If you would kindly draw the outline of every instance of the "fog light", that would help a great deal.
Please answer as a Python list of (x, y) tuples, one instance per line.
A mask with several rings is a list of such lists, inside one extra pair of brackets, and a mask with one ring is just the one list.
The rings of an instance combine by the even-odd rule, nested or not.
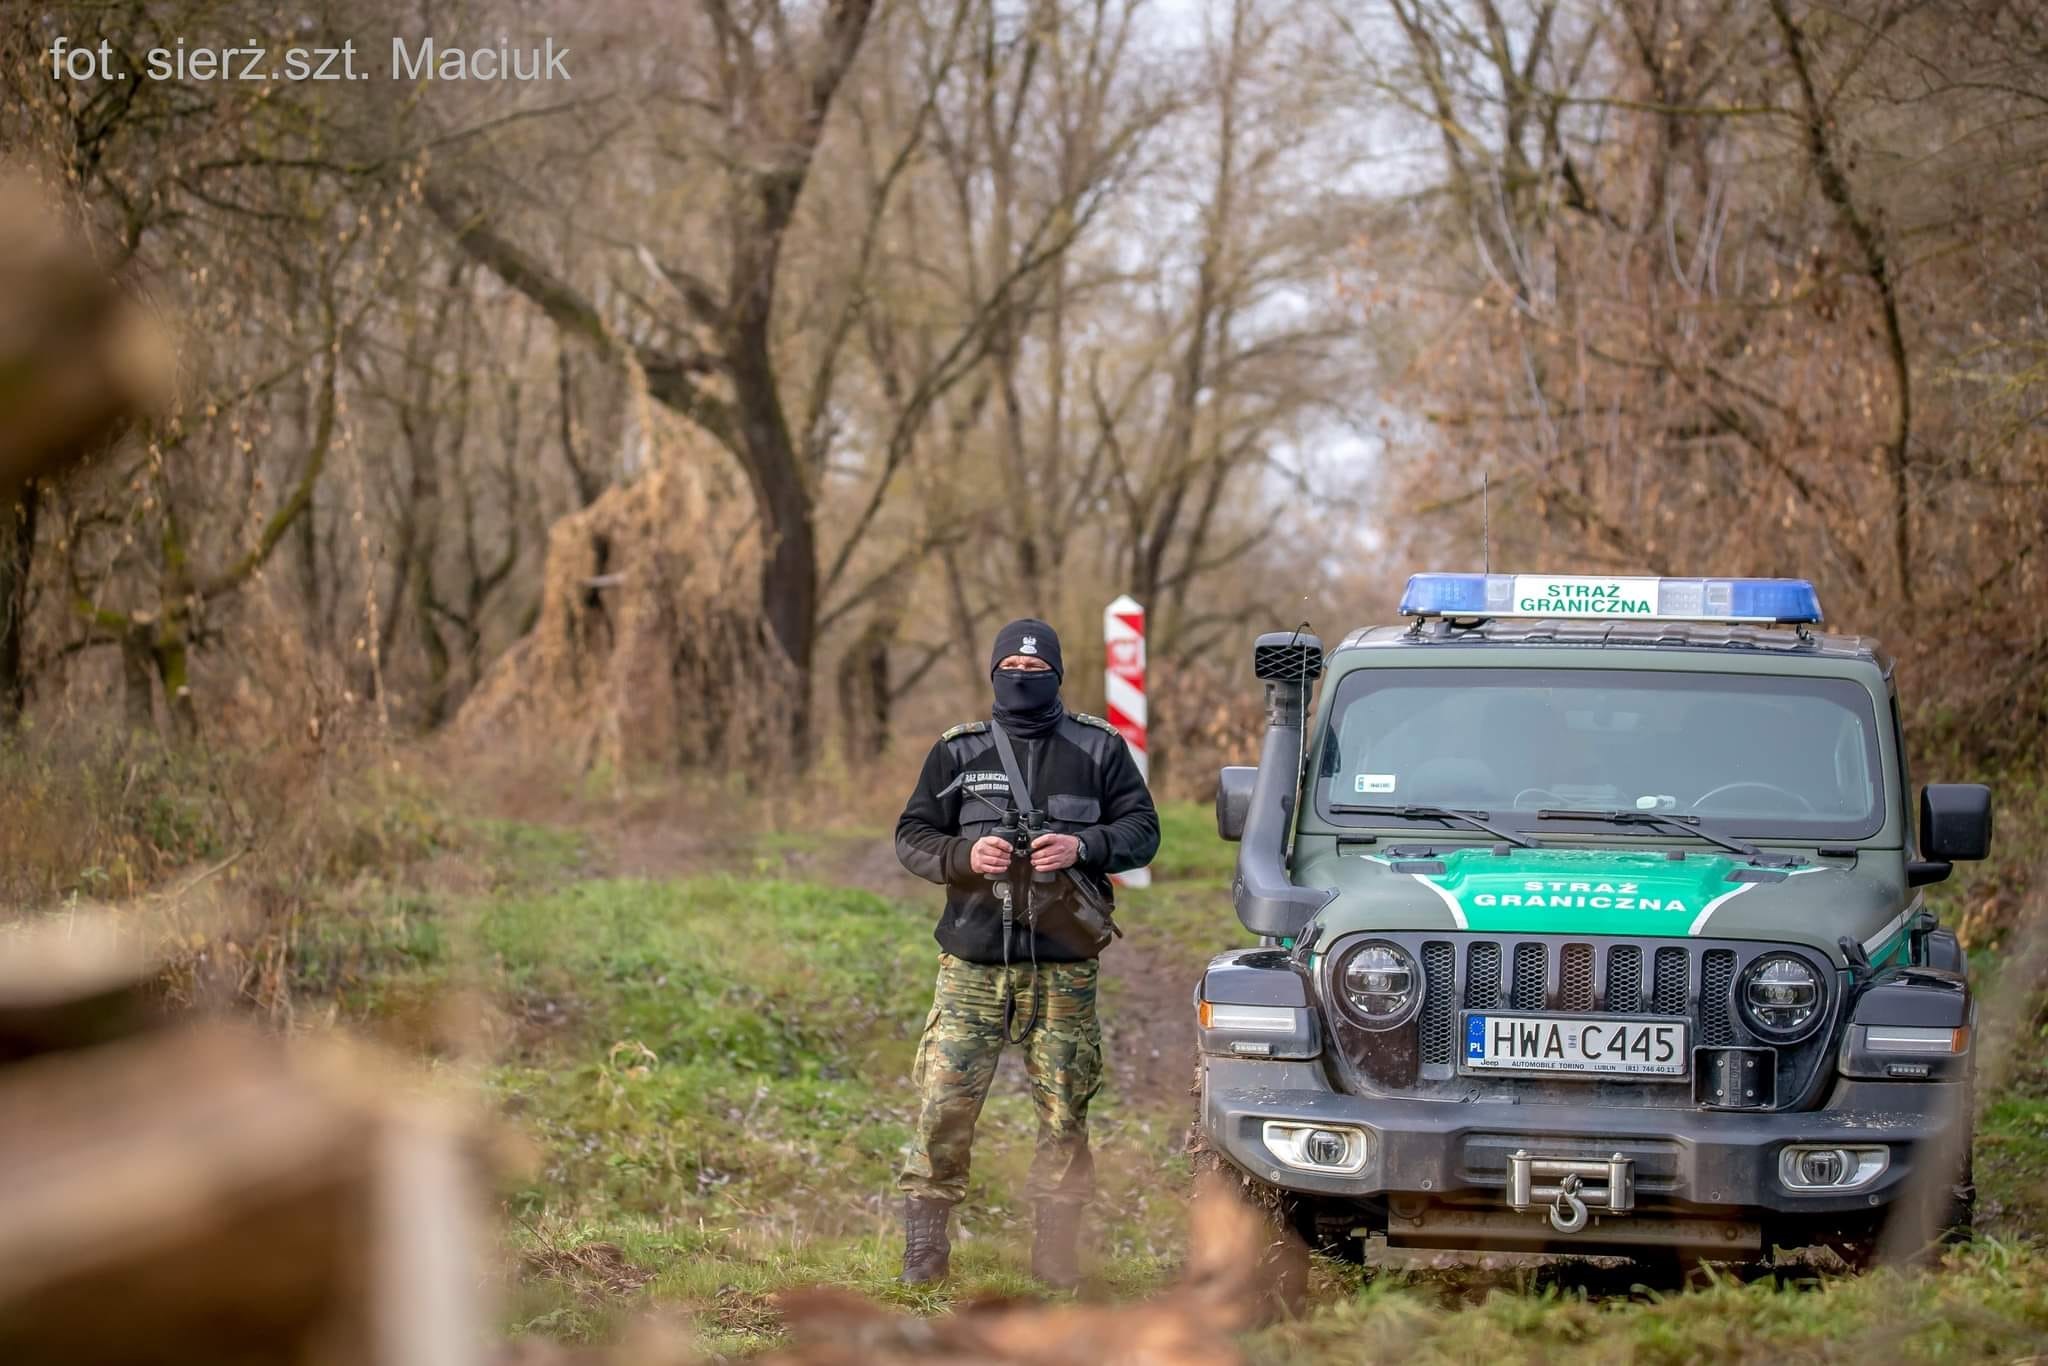
[(1836, 1185), (1849, 1166), (1848, 1154), (1838, 1149), (1805, 1151), (1798, 1155), (1798, 1171), (1801, 1184), (1818, 1187), (1830, 1187)]
[(1783, 1185), (1794, 1191), (1835, 1192), (1856, 1189), (1869, 1184), (1888, 1168), (1890, 1151), (1884, 1146), (1788, 1146), (1781, 1152), (1780, 1175)]
[(1311, 1130), (1302, 1141), (1301, 1151), (1306, 1160), (1317, 1166), (1328, 1167), (1341, 1167), (1349, 1157), (1350, 1146), (1344, 1135), (1327, 1130)]
[(1302, 1170), (1346, 1174), (1356, 1173), (1365, 1167), (1368, 1152), (1367, 1137), (1362, 1130), (1267, 1121), (1263, 1127), (1263, 1138), (1267, 1147), (1285, 1165)]

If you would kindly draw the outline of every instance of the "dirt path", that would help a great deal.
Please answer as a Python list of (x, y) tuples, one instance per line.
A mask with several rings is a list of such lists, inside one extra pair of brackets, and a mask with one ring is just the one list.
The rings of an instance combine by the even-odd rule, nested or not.
[(1192, 1006), (1196, 972), (1172, 951), (1163, 935), (1136, 915), (1126, 917), (1126, 936), (1105, 955), (1105, 971), (1115, 982), (1116, 999), (1103, 1015), (1105, 1042), (1114, 1080), (1121, 1093), (1135, 1103), (1192, 1114), (1190, 1090), (1195, 1060)]

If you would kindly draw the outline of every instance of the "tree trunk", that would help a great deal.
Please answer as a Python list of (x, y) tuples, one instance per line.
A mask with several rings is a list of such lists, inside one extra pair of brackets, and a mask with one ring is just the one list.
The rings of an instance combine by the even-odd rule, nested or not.
[(967, 697), (978, 700), (985, 696), (989, 685), (989, 675), (982, 652), (988, 647), (978, 638), (976, 617), (967, 597), (966, 584), (955, 545), (949, 544), (941, 551), (953, 628), (958, 647), (956, 652)]
[[(732, 383), (740, 457), (762, 519), (768, 555), (760, 586), (763, 618), (791, 668), (786, 725), (790, 759), (798, 770), (807, 767), (812, 756), (811, 687), (817, 625), (818, 555), (813, 502), (782, 406), (769, 343), (770, 294), (764, 288), (744, 298), (733, 332), (725, 370)], [(773, 257), (759, 264), (759, 279), (773, 280)], [(735, 271), (735, 286), (743, 278)]]
[(33, 483), (23, 486), (11, 507), (0, 506), (0, 733), (16, 728), (26, 704), (29, 679), (23, 665), (23, 645), (40, 494)]
[(769, 496), (767, 523), (773, 539), (760, 584), (764, 615), (770, 630), (790, 665), (788, 732), (791, 759), (798, 768), (807, 766), (812, 753), (811, 690), (816, 624), (817, 569), (815, 529), (809, 496), (800, 486), (783, 485)]
[(151, 732), (156, 728), (153, 702), (154, 680), (154, 665), (147, 630), (131, 628), (121, 636), (119, 644), (122, 663), (125, 728), (132, 734)]
[(425, 722), (431, 728), (438, 728), (449, 715), (451, 658), (434, 611), (430, 566), (423, 561), (416, 565), (411, 583), (411, 613), (427, 659), (428, 675), (425, 702)]
[(181, 740), (189, 740), (197, 736), (197, 715), (189, 680), (189, 653), (182, 626), (167, 623), (150, 648), (158, 678), (162, 684), (174, 734)]
[(848, 648), (840, 664), (838, 693), (843, 751), (851, 767), (879, 758), (887, 750), (891, 736), (892, 680), (890, 670), (890, 650), (899, 623), (894, 614), (884, 611), (871, 619)]

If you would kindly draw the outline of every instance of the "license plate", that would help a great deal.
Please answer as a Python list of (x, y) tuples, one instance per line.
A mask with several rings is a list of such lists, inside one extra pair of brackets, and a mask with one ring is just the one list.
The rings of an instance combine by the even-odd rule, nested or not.
[(1466, 1015), (1463, 1066), (1469, 1070), (1508, 1070), (1593, 1075), (1684, 1077), (1688, 1072), (1687, 1024), (1672, 1019), (1660, 1021), (1473, 1013)]

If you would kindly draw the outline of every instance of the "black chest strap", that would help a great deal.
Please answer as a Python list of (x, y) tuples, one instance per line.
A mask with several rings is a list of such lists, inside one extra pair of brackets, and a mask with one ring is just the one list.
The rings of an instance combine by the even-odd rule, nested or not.
[(1027, 784), (1022, 776), (1012, 740), (999, 722), (992, 722), (991, 726), (997, 750), (1011, 789), (1012, 805), (1020, 812), (1036, 809), (1036, 803)]

